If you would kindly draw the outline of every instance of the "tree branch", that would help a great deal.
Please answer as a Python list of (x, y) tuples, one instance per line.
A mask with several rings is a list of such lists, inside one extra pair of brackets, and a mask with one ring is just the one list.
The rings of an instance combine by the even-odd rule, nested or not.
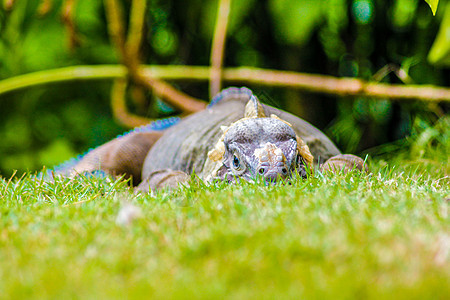
[(127, 84), (125, 79), (116, 79), (113, 84), (111, 92), (111, 98), (113, 114), (115, 117), (121, 124), (131, 128), (136, 127), (150, 123), (151, 119), (146, 118), (135, 115), (128, 112), (126, 105), (125, 97)]
[(215, 29), (214, 31), (212, 48), (211, 52), (211, 56), (210, 89), (210, 96), (211, 100), (221, 89), (222, 75), (222, 68), (224, 56), (224, 52), (226, 36), (227, 29), (229, 16), (230, 12), (231, 0), (219, 0)]
[(188, 113), (191, 113), (202, 110), (206, 107), (206, 103), (187, 95), (168, 84), (156, 78), (150, 72), (143, 73), (139, 65), (139, 61), (136, 55), (138, 50), (141, 39), (135, 36), (142, 33), (143, 20), (145, 8), (145, 1), (141, 0), (134, 0), (132, 10), (133, 17), (143, 18), (142, 19), (130, 24), (130, 31), (127, 42), (125, 42), (124, 34), (124, 26), (122, 20), (122, 8), (117, 0), (105, 0), (105, 6), (108, 19), (108, 26), (111, 37), (120, 54), (122, 63), (127, 67), (129, 75), (134, 82), (150, 89), (156, 94), (174, 106)]
[(144, 24), (146, 9), (146, 0), (133, 0), (132, 3), (129, 21), (129, 27), (127, 39), (125, 44), (127, 51), (127, 55), (135, 59), (139, 64), (140, 58), (140, 49), (142, 40)]
[(62, 21), (64, 24), (68, 33), (69, 37), (69, 49), (71, 49), (72, 50), (80, 45), (81, 41), (78, 35), (76, 30), (76, 26), (74, 22), (74, 17), (76, 2), (78, 0), (66, 0), (63, 5), (62, 12)]
[(122, 20), (122, 9), (118, 1), (114, 0), (104, 0), (105, 11), (107, 18), (108, 32), (112, 42), (115, 47), (119, 53), (118, 53), (121, 63), (128, 67), (131, 67), (131, 62), (127, 61), (129, 57), (126, 52), (125, 43), (125, 37), (124, 26)]
[[(353, 78), (339, 78), (331, 76), (253, 68), (242, 67), (238, 68), (227, 68), (223, 70), (223, 81), (245, 84), (251, 84), (263, 86), (273, 86), (294, 88), (304, 91), (333, 95), (346, 96), (364, 96), (374, 98), (388, 98), (398, 100), (420, 100), (430, 102), (450, 102), (450, 88), (430, 85), (406, 85), (379, 83), (375, 83)], [(125, 67), (118, 65), (98, 65), (96, 66), (76, 66), (36, 72), (10, 78), (0, 81), (0, 95), (10, 92), (30, 87), (68, 81), (87, 80), (108, 80), (126, 77), (128, 73)], [(150, 65), (141, 67), (142, 75), (151, 74), (151, 78), (156, 78), (173, 81), (204, 81), (209, 80), (211, 68), (200, 66), (169, 66)]]

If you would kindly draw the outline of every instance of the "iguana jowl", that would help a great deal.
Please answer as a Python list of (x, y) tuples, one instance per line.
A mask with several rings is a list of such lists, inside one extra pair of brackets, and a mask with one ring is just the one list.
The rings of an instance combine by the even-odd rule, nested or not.
[(67, 175), (75, 175), (79, 173), (101, 170), (109, 174), (132, 176), (135, 184), (139, 184), (138, 189), (143, 190), (175, 186), (180, 182), (186, 182), (193, 171), (201, 178), (208, 181), (216, 179), (234, 182), (237, 178), (251, 180), (259, 176), (270, 182), (287, 178), (297, 173), (305, 177), (307, 166), (318, 165), (327, 170), (337, 167), (365, 169), (362, 158), (347, 154), (343, 156), (333, 143), (319, 130), (307, 122), (291, 114), (260, 103), (256, 96), (248, 89), (231, 87), (224, 90), (216, 96), (206, 110), (194, 114), (163, 130), (164, 126), (151, 126), (135, 130), (90, 151), (75, 164), (61, 169), (57, 172)]

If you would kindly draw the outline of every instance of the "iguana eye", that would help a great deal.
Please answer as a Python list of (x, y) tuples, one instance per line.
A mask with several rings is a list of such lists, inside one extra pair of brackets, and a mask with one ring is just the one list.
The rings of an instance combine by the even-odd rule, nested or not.
[(231, 164), (231, 168), (233, 173), (238, 176), (242, 175), (245, 171), (246, 170), (246, 166), (241, 160), (238, 153), (235, 153), (233, 156)]
[(235, 169), (239, 168), (240, 164), (240, 162), (237, 156), (235, 155), (234, 155), (233, 160), (233, 164), (234, 168), (237, 168)]

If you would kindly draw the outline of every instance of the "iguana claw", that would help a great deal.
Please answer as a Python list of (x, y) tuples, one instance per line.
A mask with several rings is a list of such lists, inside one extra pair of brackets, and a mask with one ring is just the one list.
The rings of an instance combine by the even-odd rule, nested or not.
[(150, 190), (173, 189), (177, 188), (182, 184), (187, 184), (190, 179), (190, 176), (184, 172), (180, 171), (176, 171), (169, 169), (163, 169), (165, 170), (160, 170), (153, 172), (148, 176), (140, 183), (136, 189), (136, 191), (141, 192), (149, 192)]
[(368, 167), (364, 160), (357, 156), (350, 154), (341, 154), (332, 157), (325, 162), (325, 163), (321, 165), (320, 170), (324, 173), (330, 172), (335, 173), (342, 172), (346, 173), (354, 169), (361, 171), (369, 172)]

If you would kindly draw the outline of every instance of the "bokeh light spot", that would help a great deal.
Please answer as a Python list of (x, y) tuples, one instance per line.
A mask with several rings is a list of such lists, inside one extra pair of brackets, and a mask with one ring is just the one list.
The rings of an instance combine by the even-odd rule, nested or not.
[(153, 49), (160, 55), (170, 55), (174, 54), (178, 43), (177, 37), (174, 32), (166, 28), (159, 28), (154, 34), (152, 42)]
[(363, 24), (367, 24), (371, 22), (373, 14), (373, 5), (372, 1), (368, 0), (356, 0), (353, 2), (352, 9), (352, 13), (357, 23)]

